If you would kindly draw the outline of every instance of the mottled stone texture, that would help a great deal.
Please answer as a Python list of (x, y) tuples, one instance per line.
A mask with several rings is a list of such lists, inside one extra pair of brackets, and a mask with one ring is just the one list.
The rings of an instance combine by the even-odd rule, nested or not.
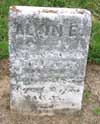
[(86, 66), (90, 34), (91, 26), (91, 15), (89, 11), (82, 9), (53, 8), (37, 7), (33, 7), (11, 6), (9, 14), (9, 36), (10, 70), (11, 95), (11, 109), (22, 112), (47, 113), (47, 114), (61, 112), (65, 113), (69, 110), (80, 110), (81, 108), (82, 98), (84, 86), (84, 82)]

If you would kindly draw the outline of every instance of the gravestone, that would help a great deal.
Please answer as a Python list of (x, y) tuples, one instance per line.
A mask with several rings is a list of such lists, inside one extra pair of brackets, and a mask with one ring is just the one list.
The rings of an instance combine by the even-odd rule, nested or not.
[(9, 61), (10, 72), (11, 94), (11, 98), (10, 103), (11, 109), (16, 111), (23, 112), (29, 112), (47, 114), (61, 113), (65, 113), (69, 110), (76, 111), (81, 109), (83, 90), (84, 90), (84, 82), (86, 67), (88, 51), (90, 35), (91, 27), (91, 15), (88, 10), (80, 9), (55, 8), (43, 7), (35, 7), (15, 6), (11, 6), (9, 13), (9, 54), (10, 52)]

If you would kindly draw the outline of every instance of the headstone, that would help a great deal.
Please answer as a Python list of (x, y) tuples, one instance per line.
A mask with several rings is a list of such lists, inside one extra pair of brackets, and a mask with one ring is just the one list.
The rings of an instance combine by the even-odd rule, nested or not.
[(81, 108), (83, 91), (84, 87), (84, 82), (86, 67), (88, 51), (90, 35), (91, 27), (91, 15), (89, 11), (84, 9), (75, 9), (61, 8), (39, 7), (12, 6), (11, 5), (9, 15), (9, 52), (10, 54), (9, 58), (10, 62), (10, 71), (11, 93), (11, 98), (10, 102), (11, 106), (11, 109), (16, 111), (23, 112), (44, 113), (49, 114), (47, 113), (52, 113), (52, 114), (61, 112), (66, 113), (69, 109), (74, 111), (82, 109)]

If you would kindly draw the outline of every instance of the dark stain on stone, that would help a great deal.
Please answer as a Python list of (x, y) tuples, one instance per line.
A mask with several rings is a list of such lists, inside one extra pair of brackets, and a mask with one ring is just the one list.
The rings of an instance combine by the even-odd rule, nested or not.
[(57, 10), (49, 10), (45, 9), (41, 12), (50, 13), (57, 13)]
[(62, 55), (60, 52), (59, 56), (61, 57)]
[(79, 88), (78, 90), (77, 88), (77, 92), (80, 92)]
[(29, 66), (31, 66), (31, 63), (29, 63)]
[(18, 9), (17, 10), (16, 6), (11, 6), (10, 9), (11, 10), (17, 13), (22, 11)]
[(37, 98), (38, 97), (34, 96), (34, 99), (37, 100)]
[(84, 14), (84, 12), (85, 11), (81, 10), (77, 12), (80, 14)]

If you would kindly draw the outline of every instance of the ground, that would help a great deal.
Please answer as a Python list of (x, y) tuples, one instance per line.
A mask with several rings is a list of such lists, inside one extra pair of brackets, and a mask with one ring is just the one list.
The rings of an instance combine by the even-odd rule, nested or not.
[(0, 98), (0, 124), (100, 124), (100, 110), (95, 109), (100, 107), (100, 65), (90, 64), (87, 65), (86, 78), (85, 84), (84, 97), (82, 109), (80, 112), (73, 114), (65, 115), (47, 116), (37, 116), (26, 114), (20, 114), (15, 112), (11, 112), (10, 109), (9, 103), (10, 99), (10, 90), (8, 72), (8, 60), (4, 60), (0, 61)]

